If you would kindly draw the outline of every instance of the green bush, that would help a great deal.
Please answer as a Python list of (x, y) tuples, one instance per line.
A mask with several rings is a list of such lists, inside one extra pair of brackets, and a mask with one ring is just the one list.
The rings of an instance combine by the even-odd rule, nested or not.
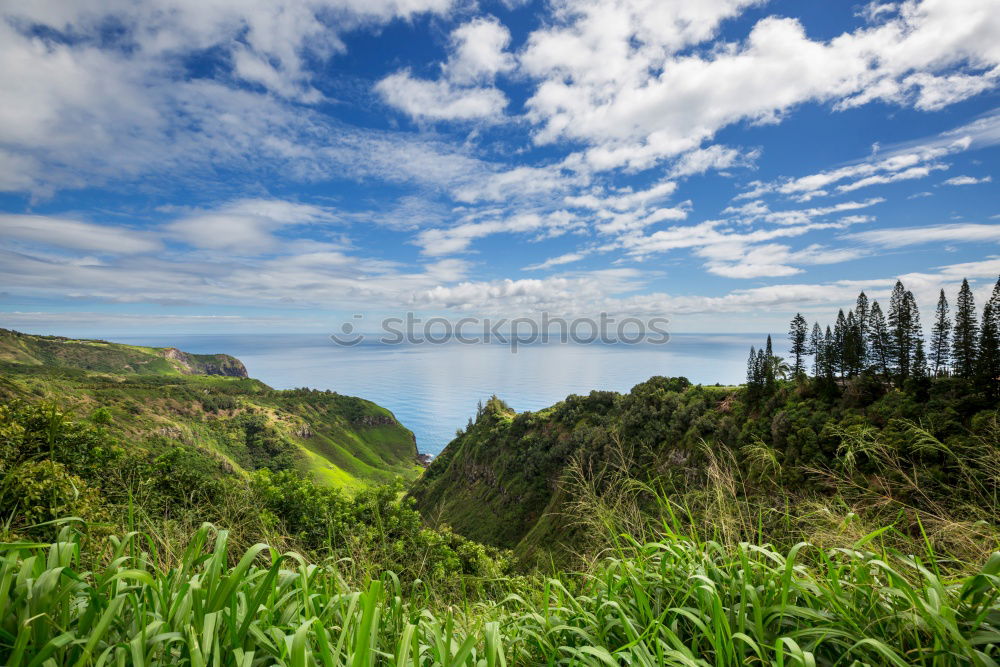
[(0, 491), (0, 506), (14, 533), (34, 537), (47, 538), (54, 534), (54, 527), (37, 525), (69, 517), (76, 517), (91, 523), (107, 521), (108, 513), (97, 490), (92, 488), (81, 478), (70, 473), (65, 465), (49, 460), (26, 462), (6, 471)]

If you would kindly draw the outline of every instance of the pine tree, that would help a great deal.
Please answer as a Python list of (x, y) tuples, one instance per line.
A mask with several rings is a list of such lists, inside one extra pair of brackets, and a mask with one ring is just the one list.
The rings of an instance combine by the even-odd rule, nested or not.
[(849, 311), (845, 320), (844, 337), (844, 366), (846, 374), (853, 377), (854, 375), (858, 374), (862, 356), (861, 333), (855, 315), (853, 311)]
[(748, 389), (751, 393), (755, 393), (758, 388), (759, 379), (757, 369), (757, 355), (754, 346), (751, 347), (747, 364), (747, 385)]
[(773, 353), (772, 340), (769, 334), (766, 339), (765, 356), (765, 364), (763, 368), (764, 376), (764, 384), (769, 395), (772, 392), (776, 383), (776, 377), (775, 358)]
[(967, 280), (963, 279), (957, 301), (957, 307), (953, 333), (953, 363), (955, 374), (963, 378), (972, 378), (976, 371), (976, 365), (978, 341), (978, 326), (976, 318), (974, 298)]
[(890, 345), (889, 354), (893, 368), (900, 383), (910, 376), (911, 348), (911, 326), (909, 306), (906, 296), (907, 292), (901, 281), (897, 280), (890, 299), (890, 305), (888, 314), (889, 340)]
[(869, 329), (870, 335), (872, 364), (884, 377), (888, 377), (890, 370), (890, 344), (887, 324), (880, 306), (877, 301), (873, 301), (871, 307), (869, 318)]
[(998, 278), (987, 304), (992, 306), (991, 311), (997, 327), (998, 331), (1000, 331), (1000, 278)]
[(913, 377), (922, 378), (927, 377), (927, 363), (924, 345), (924, 340), (918, 337), (915, 344), (911, 368)]
[(931, 349), (931, 366), (934, 376), (939, 376), (947, 373), (950, 356), (950, 345), (951, 322), (948, 316), (949, 306), (943, 289), (941, 289), (936, 309), (935, 318), (932, 330)]
[(814, 355), (813, 375), (818, 377), (821, 373), (821, 361), (820, 356), (822, 351), (823, 339), (822, 331), (818, 322), (815, 322), (811, 332), (809, 346), (809, 352)]
[(836, 365), (835, 370), (841, 376), (845, 375), (846, 359), (846, 319), (842, 308), (838, 313), (833, 332), (833, 350), (834, 360)]
[(758, 394), (763, 394), (769, 389), (767, 381), (767, 372), (768, 366), (767, 357), (764, 349), (762, 348), (757, 350), (757, 355), (755, 363), (756, 369), (756, 374), (758, 381)]
[(798, 312), (790, 324), (789, 336), (791, 343), (791, 353), (794, 358), (794, 374), (796, 378), (805, 373), (803, 366), (803, 356), (808, 352), (807, 341), (807, 323), (804, 317)]
[(859, 295), (857, 299), (854, 313), (857, 323), (859, 336), (857, 341), (859, 360), (859, 369), (862, 370), (867, 367), (870, 342), (869, 326), (870, 306), (868, 298), (863, 290)]
[(836, 370), (836, 351), (834, 345), (834, 337), (832, 332), (830, 326), (826, 326), (823, 345), (823, 374), (829, 381), (834, 378)]
[(907, 290), (905, 297), (906, 310), (909, 323), (909, 329), (907, 339), (907, 355), (910, 362), (911, 372), (914, 371), (918, 349), (923, 359), (924, 368), (922, 372), (926, 373), (926, 357), (924, 353), (924, 341), (918, 306), (912, 291)]
[(994, 309), (994, 301), (992, 297), (984, 307), (982, 324), (980, 330), (977, 365), (977, 375), (984, 388), (990, 396), (996, 396), (1000, 379), (1000, 329), (998, 323), (1000, 316)]

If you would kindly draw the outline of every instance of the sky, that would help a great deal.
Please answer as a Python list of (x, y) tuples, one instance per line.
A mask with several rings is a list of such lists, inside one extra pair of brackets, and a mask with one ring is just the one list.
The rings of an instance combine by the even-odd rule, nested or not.
[(940, 288), (953, 303), (961, 278), (969, 278), (981, 305), (1000, 270), (1000, 0), (931, 0), (871, 4), (817, 0), (550, 0), (546, 2), (436, 0), (0, 0), (0, 327), (54, 334), (318, 332), (407, 312), (446, 317), (628, 316), (669, 318), (673, 332), (782, 332), (796, 310), (826, 322), (861, 290), (884, 301), (897, 278), (914, 291), (928, 321)]

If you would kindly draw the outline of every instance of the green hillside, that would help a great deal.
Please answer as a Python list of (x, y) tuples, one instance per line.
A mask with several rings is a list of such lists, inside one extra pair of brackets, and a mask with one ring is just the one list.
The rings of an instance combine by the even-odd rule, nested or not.
[(357, 488), (368, 482), (389, 482), (397, 476), (413, 478), (419, 470), (414, 436), (387, 410), (369, 401), (332, 392), (302, 389), (279, 391), (247, 376), (242, 362), (228, 355), (192, 355), (173, 348), (151, 348), (106, 342), (31, 335), (0, 329), (0, 399), (55, 403), (62, 409), (85, 418), (99, 409), (109, 431), (131, 446), (146, 449), (155, 454), (177, 447), (191, 448), (218, 457), (235, 471), (295, 469), (328, 484)]
[(0, 328), (0, 361), (25, 365), (65, 367), (124, 375), (214, 375), (238, 377), (247, 377), (246, 369), (238, 359), (226, 354), (200, 355), (183, 352), (174, 348), (157, 348), (129, 345), (98, 340), (74, 339), (65, 337), (32, 335)]
[[(528, 560), (556, 558), (587, 548), (593, 516), (581, 516), (581, 501), (620, 502), (623, 482), (647, 488), (632, 498), (638, 512), (660, 494), (678, 507), (685, 522), (728, 531), (727, 522), (709, 512), (719, 489), (734, 489), (732, 501), (759, 513), (756, 526), (773, 540), (785, 535), (790, 543), (813, 536), (790, 525), (769, 525), (769, 514), (789, 522), (785, 507), (802, 507), (834, 498), (859, 505), (842, 509), (872, 522), (897, 520), (900, 512), (913, 515), (903, 521), (907, 530), (920, 530), (912, 521), (916, 511), (933, 506), (942, 514), (958, 514), (996, 538), (995, 494), (1000, 485), (1000, 437), (996, 400), (959, 380), (943, 379), (900, 390), (871, 378), (854, 378), (831, 388), (821, 381), (782, 382), (766, 397), (755, 397), (745, 389), (691, 386), (687, 379), (655, 377), (634, 387), (630, 393), (593, 392), (588, 396), (573, 396), (543, 411), (517, 414), (496, 397), (486, 404), (469, 427), (452, 441), (410, 491), (424, 517), (483, 543), (509, 548)], [(984, 506), (969, 486), (987, 488)], [(845, 459), (852, 446), (866, 452)], [(983, 455), (992, 463), (976, 464)]]

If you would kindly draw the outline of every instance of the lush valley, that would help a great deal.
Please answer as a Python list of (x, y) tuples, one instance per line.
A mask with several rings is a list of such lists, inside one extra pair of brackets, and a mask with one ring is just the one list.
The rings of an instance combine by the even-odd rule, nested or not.
[(219, 460), (224, 467), (239, 471), (294, 469), (334, 486), (358, 488), (372, 481), (390, 482), (396, 477), (413, 478), (419, 470), (414, 436), (387, 410), (363, 399), (307, 389), (278, 391), (248, 377), (241, 361), (227, 355), (192, 355), (173, 348), (146, 348), (115, 343), (35, 336), (0, 329), (0, 399), (56, 403), (62, 411), (99, 422), (122, 442), (158, 455), (177, 447)]

